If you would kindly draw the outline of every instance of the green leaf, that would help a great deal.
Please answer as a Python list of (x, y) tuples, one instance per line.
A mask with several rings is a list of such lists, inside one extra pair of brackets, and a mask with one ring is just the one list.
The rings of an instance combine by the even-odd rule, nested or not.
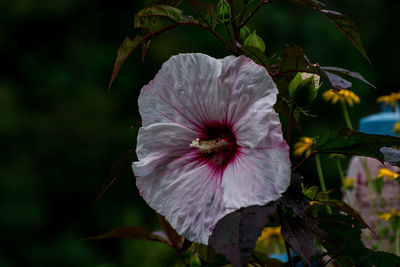
[(334, 67), (322, 67), (322, 66), (320, 67), (326, 74), (327, 72), (339, 75), (343, 75), (357, 79), (374, 88), (375, 88), (375, 86), (369, 82), (361, 75), (357, 72), (350, 71), (342, 68)]
[(107, 172), (104, 180), (97, 194), (96, 200), (94, 201), (93, 205), (96, 205), (97, 203), (103, 195), (113, 183), (119, 176), (122, 172), (122, 171), (131, 166), (132, 162), (137, 161), (137, 157), (135, 151), (133, 150), (129, 150), (129, 151), (121, 155), (118, 159), (114, 161), (110, 167)]
[(225, 256), (228, 261), (235, 267), (247, 266), (251, 252), (255, 247), (257, 239), (260, 236), (265, 225), (269, 221), (269, 217), (276, 212), (277, 202), (273, 202), (264, 206), (251, 206), (231, 213), (219, 220), (212, 234), (209, 239), (209, 244), (219, 253)]
[(122, 238), (126, 239), (145, 240), (158, 242), (163, 243), (169, 245), (168, 241), (159, 236), (154, 234), (146, 229), (142, 227), (136, 226), (122, 226), (124, 227), (120, 227), (113, 229), (106, 233), (98, 236), (86, 238), (83, 240), (98, 240), (112, 238)]
[(302, 184), (302, 194), (310, 201), (314, 200), (319, 192), (319, 190), (318, 186), (315, 186), (307, 187)]
[(242, 46), (241, 49), (247, 57), (251, 58), (254, 62), (266, 68), (269, 66), (269, 60), (264, 52), (263, 52), (259, 49), (255, 47), (249, 46)]
[(197, 0), (187, 0), (192, 9), (198, 17), (201, 23), (206, 26), (212, 29), (215, 27), (218, 21), (218, 16), (216, 12), (215, 8), (213, 4), (209, 2), (201, 2)]
[[(290, 101), (296, 104), (296, 106), (302, 109), (307, 110), (312, 101), (315, 99), (317, 93), (320, 86), (319, 83), (319, 76), (315, 74), (308, 74), (298, 72), (289, 84), (288, 88), (289, 92)], [(311, 76), (307, 78), (308, 75)]]
[(134, 20), (134, 28), (141, 28), (145, 29), (149, 33), (154, 32), (166, 27), (170, 26), (172, 24), (177, 24), (182, 22), (182, 11), (174, 7), (162, 5), (157, 5), (153, 6), (147, 7), (141, 10), (135, 15)]
[(296, 89), (299, 87), (303, 80), (302, 79), (301, 74), (299, 71), (289, 84), (288, 91), (289, 89), (289, 95), (292, 99), (295, 95)]
[[(357, 155), (375, 158), (382, 162), (388, 160), (387, 152), (385, 152), (385, 148), (392, 150), (390, 146), (400, 146), (400, 138), (386, 135), (365, 134), (355, 130), (347, 129), (343, 129), (338, 131), (335, 130), (326, 132), (315, 139), (314, 146), (314, 151), (311, 153), (318, 153), (341, 154)], [(399, 165), (399, 161), (390, 163)]]
[(196, 251), (200, 258), (206, 262), (213, 262), (216, 258), (216, 253), (214, 249), (210, 246), (209, 246), (202, 244), (194, 243), (194, 247)]

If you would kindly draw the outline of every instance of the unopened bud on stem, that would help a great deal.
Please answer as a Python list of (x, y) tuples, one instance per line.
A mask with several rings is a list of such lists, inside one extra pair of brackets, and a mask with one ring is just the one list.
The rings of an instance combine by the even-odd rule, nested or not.
[(256, 33), (256, 31), (255, 31), (247, 37), (244, 42), (244, 45), (247, 46), (255, 47), (262, 51), (263, 52), (265, 52), (266, 47), (264, 42), (261, 37), (259, 37)]

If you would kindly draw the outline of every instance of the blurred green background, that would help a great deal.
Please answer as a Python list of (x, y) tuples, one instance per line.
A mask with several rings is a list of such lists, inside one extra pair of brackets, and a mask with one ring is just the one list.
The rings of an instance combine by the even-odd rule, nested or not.
[[(0, 85), (0, 215), (0, 266), (174, 266), (177, 261), (173, 250), (163, 245), (142, 241), (120, 240), (84, 241), (79, 238), (97, 235), (121, 225), (140, 225), (152, 230), (158, 230), (157, 219), (138, 194), (131, 170), (125, 171), (95, 207), (91, 207), (108, 167), (120, 154), (134, 147), (139, 118), (137, 110), (137, 97), (141, 87), (152, 79), (164, 61), (174, 54), (182, 52), (203, 52), (215, 57), (222, 57), (230, 54), (213, 36), (204, 30), (191, 27), (175, 29), (152, 41), (146, 61), (142, 63), (140, 51), (135, 52), (126, 62), (110, 92), (107, 88), (117, 49), (127, 33), (132, 36), (133, 15), (149, 1), (93, 0), (16, 0), (0, 2), (0, 56), (1, 60)], [(329, 8), (349, 15), (358, 25), (364, 45), (372, 61), (371, 66), (326, 17), (308, 8), (291, 3), (282, 3), (266, 6), (249, 24), (266, 42), (268, 56), (279, 55), (286, 44), (299, 44), (312, 62), (318, 62), (324, 66), (336, 66), (358, 71), (376, 86), (377, 91), (355, 80), (353, 89), (361, 98), (362, 104), (351, 109), (351, 116), (355, 126), (359, 118), (377, 112), (376, 97), (399, 89), (398, 64), (400, 60), (397, 15), (400, 5), (398, 1), (384, 0), (323, 1)], [(304, 134), (314, 136), (324, 129), (335, 129), (345, 126), (340, 107), (328, 105), (319, 96), (311, 111), (319, 117), (304, 120)], [(337, 175), (326, 158), (324, 164), (329, 187), (338, 187)], [(308, 182), (315, 182), (313, 165), (309, 164), (301, 170)]]

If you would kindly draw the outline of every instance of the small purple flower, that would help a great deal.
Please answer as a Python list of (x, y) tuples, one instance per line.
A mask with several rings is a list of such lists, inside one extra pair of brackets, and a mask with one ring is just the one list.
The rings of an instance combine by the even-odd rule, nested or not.
[(273, 108), (278, 90), (265, 69), (244, 56), (237, 57), (231, 56), (221, 59), (216, 59), (203, 54), (180, 54), (169, 59), (150, 83), (142, 88), (139, 98), (139, 108), (143, 124), (139, 131), (136, 151), (139, 161), (133, 163), (133, 169), (141, 196), (152, 208), (165, 217), (178, 233), (193, 242), (207, 244), (212, 228), (222, 217), (240, 208), (255, 205), (264, 205), (279, 198), (289, 185), (291, 172), (288, 147), (282, 136), (281, 126), (278, 115)]

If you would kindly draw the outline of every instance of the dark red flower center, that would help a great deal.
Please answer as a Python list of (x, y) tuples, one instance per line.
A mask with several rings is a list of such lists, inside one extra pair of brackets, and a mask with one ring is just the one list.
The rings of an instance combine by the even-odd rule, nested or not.
[(229, 163), (233, 161), (236, 155), (238, 150), (238, 146), (236, 142), (236, 137), (233, 131), (231, 126), (225, 123), (216, 122), (212, 122), (207, 124), (203, 127), (202, 132), (198, 139), (195, 140), (198, 142), (195, 146), (198, 148), (198, 156), (201, 160), (206, 162), (218, 170), (224, 170)]

